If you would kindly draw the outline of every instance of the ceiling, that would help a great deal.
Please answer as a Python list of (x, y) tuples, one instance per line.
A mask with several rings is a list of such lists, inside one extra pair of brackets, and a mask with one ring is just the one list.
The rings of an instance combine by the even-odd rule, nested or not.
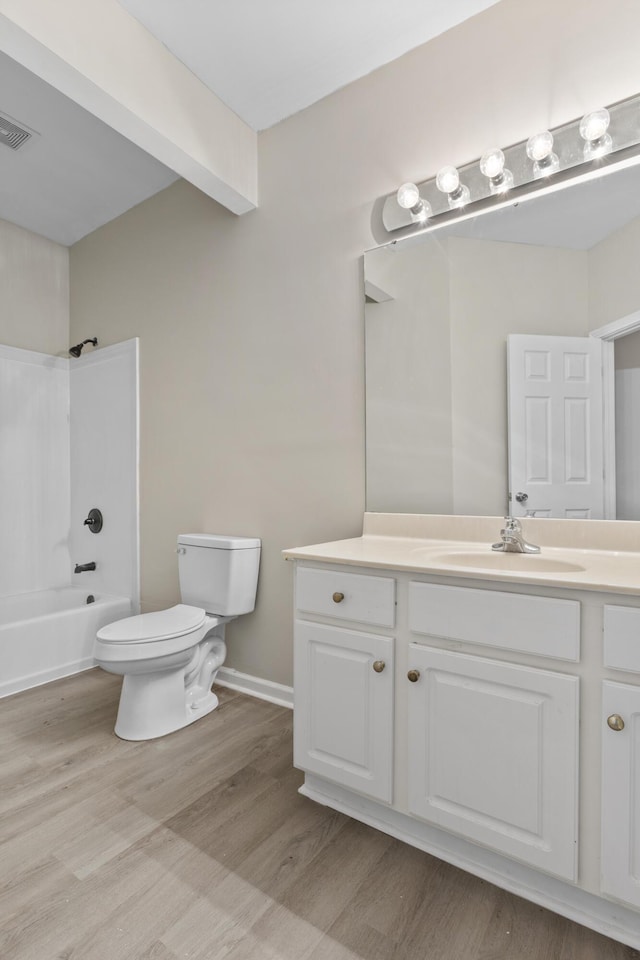
[[(495, 0), (359, 0), (120, 0), (121, 4), (254, 130), (264, 129), (492, 5)], [(178, 179), (172, 171), (4, 54), (0, 53), (0, 113), (33, 134), (16, 152), (0, 142), (0, 218), (68, 246)]]
[(172, 183), (178, 177), (173, 172), (10, 58), (0, 52), (0, 113), (32, 133), (32, 137), (15, 151), (0, 142), (0, 218), (65, 245), (69, 245)]
[(251, 128), (258, 131), (265, 129), (493, 5), (498, 0), (118, 0), (135, 17)]

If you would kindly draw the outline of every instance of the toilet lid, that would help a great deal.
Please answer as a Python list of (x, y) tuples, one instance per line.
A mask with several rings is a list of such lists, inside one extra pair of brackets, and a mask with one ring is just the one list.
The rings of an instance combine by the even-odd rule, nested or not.
[(98, 639), (110, 642), (118, 642), (141, 643), (177, 637), (194, 631), (203, 624), (206, 614), (203, 609), (183, 604), (179, 604), (166, 610), (138, 615), (113, 622), (100, 629), (97, 634)]

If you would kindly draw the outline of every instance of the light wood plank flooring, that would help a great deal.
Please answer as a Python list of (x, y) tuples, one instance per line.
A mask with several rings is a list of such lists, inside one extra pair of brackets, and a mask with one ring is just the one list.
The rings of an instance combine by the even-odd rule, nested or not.
[(561, 918), (298, 795), (302, 775), (291, 767), (291, 712), (223, 689), (220, 708), (194, 725), (161, 740), (137, 744), (121, 742), (112, 732), (119, 693), (119, 679), (96, 670), (0, 700), (0, 957), (4, 960), (413, 960), (631, 960), (640, 954)]

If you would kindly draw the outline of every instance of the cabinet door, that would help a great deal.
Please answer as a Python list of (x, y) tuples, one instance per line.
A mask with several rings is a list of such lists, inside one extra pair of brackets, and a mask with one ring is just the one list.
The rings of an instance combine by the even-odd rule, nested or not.
[[(640, 687), (607, 681), (603, 684), (602, 803), (602, 823), (601, 888), (603, 893), (640, 908)], [(623, 730), (615, 729), (619, 724), (619, 717), (623, 723)]]
[(411, 644), (409, 666), (420, 672), (417, 681), (407, 684), (409, 699), (409, 804), (411, 812), (441, 827), (562, 878), (575, 881), (577, 872), (578, 678)]
[(295, 621), (294, 710), (294, 762), (297, 766), (377, 799), (390, 802), (392, 798), (393, 689), (393, 639), (304, 621)]

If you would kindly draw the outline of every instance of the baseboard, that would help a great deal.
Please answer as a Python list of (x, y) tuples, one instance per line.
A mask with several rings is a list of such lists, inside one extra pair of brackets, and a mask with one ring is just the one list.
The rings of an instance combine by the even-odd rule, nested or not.
[(282, 684), (249, 675), (228, 667), (221, 667), (216, 677), (215, 683), (248, 695), (288, 708), (293, 709), (293, 688)]
[(85, 671), (96, 666), (94, 657), (85, 658), (32, 674), (0, 683), (0, 699), (31, 689), (35, 687)]

